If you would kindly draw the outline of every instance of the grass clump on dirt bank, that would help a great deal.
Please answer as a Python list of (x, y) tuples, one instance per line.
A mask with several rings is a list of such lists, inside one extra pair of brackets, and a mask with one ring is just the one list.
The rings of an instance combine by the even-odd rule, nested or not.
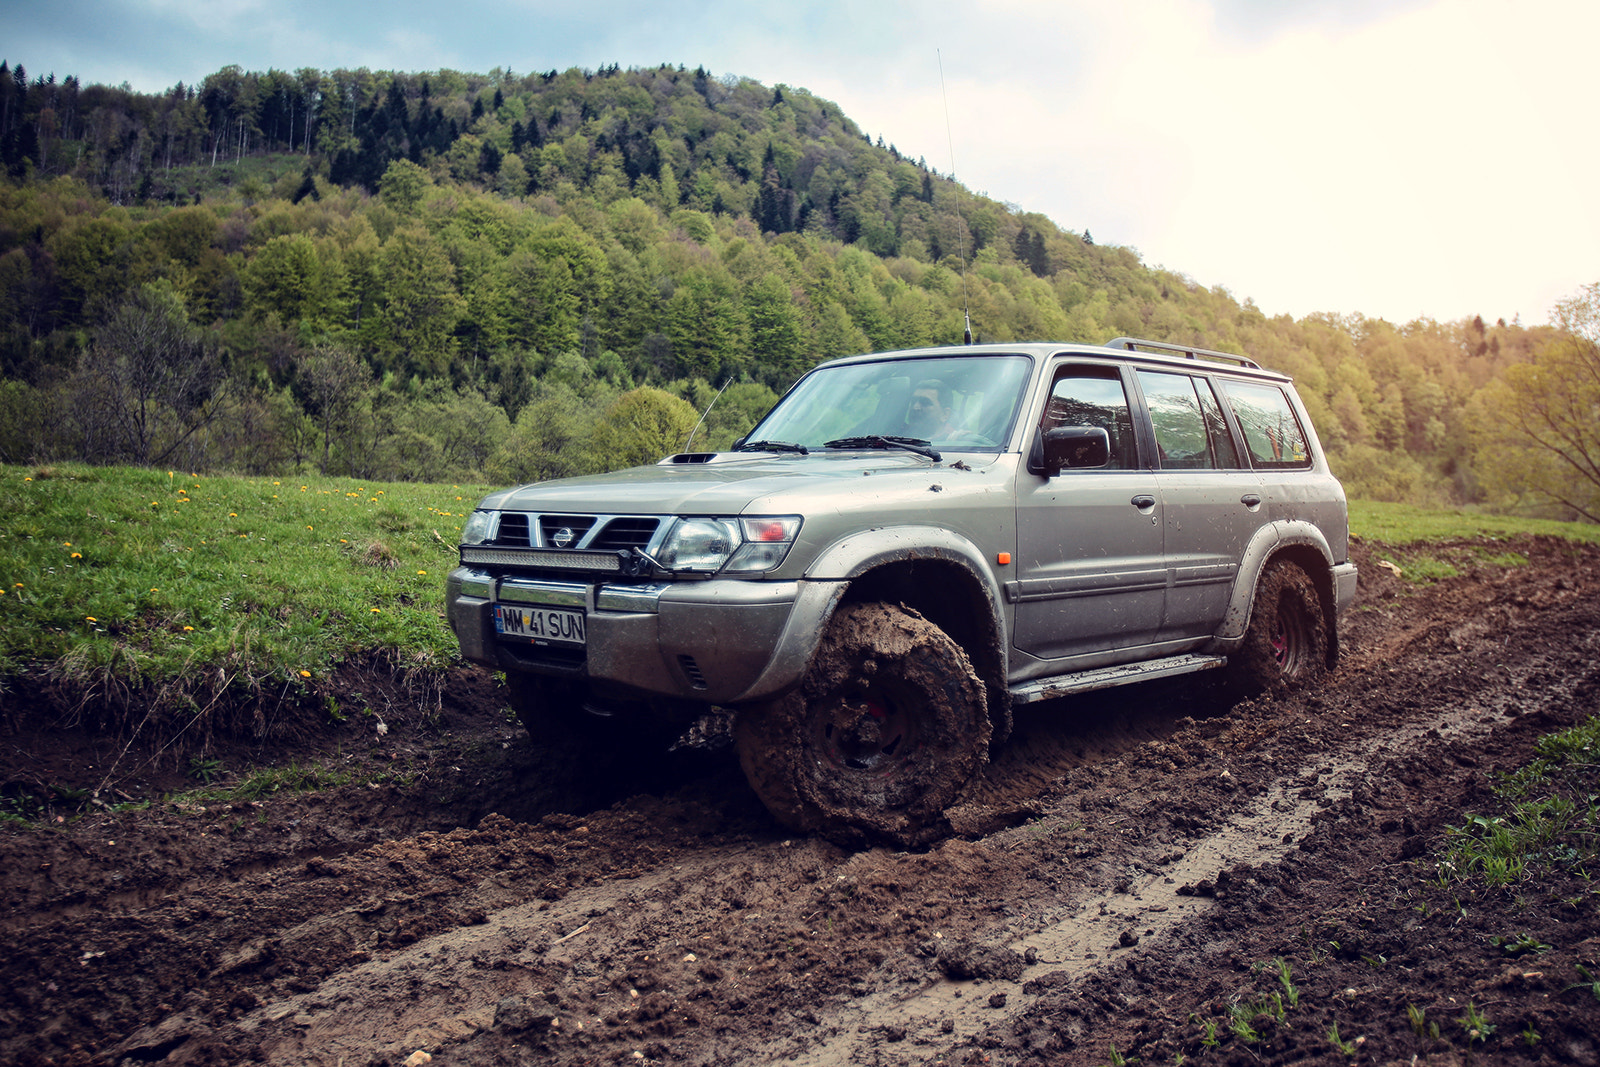
[(305, 687), (349, 657), (378, 654), (405, 668), (441, 669), (457, 659), (456, 643), (441, 617), (443, 576), (455, 562), (458, 531), (482, 490), (448, 485), (378, 484), (343, 479), (198, 476), (180, 472), (63, 465), (49, 468), (0, 467), (0, 679), (25, 680), (123, 703), (189, 705), (195, 713), (228, 692), (257, 692), (267, 687)]
[[(1503, 568), (1525, 565), (1528, 559), (1507, 545), (1501, 550), (1494, 543), (1522, 537), (1554, 537), (1575, 542), (1600, 543), (1600, 525), (1485, 514), (1457, 509), (1428, 509), (1410, 505), (1351, 500), (1349, 506), (1351, 537), (1382, 544), (1378, 558), (1409, 583), (1424, 584), (1461, 575), (1463, 566), (1486, 565)], [(1491, 544), (1461, 545), (1466, 541), (1487, 541)]]

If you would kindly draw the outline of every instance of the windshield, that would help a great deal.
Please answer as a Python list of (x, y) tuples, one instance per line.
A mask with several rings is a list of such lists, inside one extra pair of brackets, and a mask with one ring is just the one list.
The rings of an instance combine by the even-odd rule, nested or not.
[(836, 442), (833, 447), (869, 447), (857, 439), (879, 437), (928, 442), (935, 447), (956, 450), (996, 450), (1003, 447), (1013, 425), (1030, 366), (1029, 358), (1020, 354), (899, 359), (820, 368), (801, 381), (746, 438), (747, 445), (778, 441), (814, 449)]

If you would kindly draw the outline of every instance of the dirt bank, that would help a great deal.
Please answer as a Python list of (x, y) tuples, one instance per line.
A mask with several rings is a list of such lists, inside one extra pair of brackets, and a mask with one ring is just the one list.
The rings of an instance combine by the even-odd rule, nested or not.
[[(464, 673), (437, 712), (410, 713), (372, 678), (349, 681), (343, 720), (306, 721), (297, 739), (175, 756), (55, 727), (8, 697), (1, 764), (13, 808), (27, 796), (35, 822), (1, 824), (0, 1061), (24, 1064), (402, 1064), (421, 1050), (439, 1064), (1099, 1064), (1138, 1056), (1143, 1063), (1600, 1062), (1600, 996), (1582, 977), (1600, 974), (1600, 921), (1593, 887), (1576, 875), (1490, 894), (1439, 883), (1434, 862), (1446, 826), (1490, 805), (1489, 775), (1525, 761), (1535, 740), (1600, 708), (1600, 551), (1532, 539), (1511, 545), (1531, 562), (1508, 570), (1487, 560), (1508, 545), (1452, 547), (1462, 576), (1417, 589), (1362, 557), (1362, 594), (1345, 627), (1345, 663), (1324, 688), (1232, 706), (1195, 681), (1129, 688), (1027, 710), (947, 838), (921, 851), (851, 850), (780, 828), (753, 797), (727, 748), (638, 762), (546, 751), (511, 724), (492, 684)], [(222, 803), (161, 801), (175, 785), (236, 775), (254, 760), (351, 774), (347, 785)]]

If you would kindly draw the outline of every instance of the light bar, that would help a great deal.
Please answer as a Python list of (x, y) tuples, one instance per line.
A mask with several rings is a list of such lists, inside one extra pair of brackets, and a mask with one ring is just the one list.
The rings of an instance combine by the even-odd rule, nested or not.
[(461, 562), (467, 564), (493, 564), (518, 567), (532, 567), (614, 573), (621, 573), (620, 555), (609, 553), (552, 552), (547, 551), (498, 549), (464, 545), (461, 549)]

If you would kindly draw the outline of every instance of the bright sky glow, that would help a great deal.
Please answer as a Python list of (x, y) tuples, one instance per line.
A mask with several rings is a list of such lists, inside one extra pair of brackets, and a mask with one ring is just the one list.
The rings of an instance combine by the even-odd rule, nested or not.
[(1226, 0), (888, 0), (758, 5), (747, 0), (574, 2), (353, 3), (348, 0), (3, 0), (6, 59), (15, 67), (151, 92), (198, 80), (231, 62), (248, 69), (536, 70), (669, 63), (806, 89), (837, 104), (867, 131), (973, 189), (1109, 243), (1135, 247), (1146, 261), (1254, 301), (1266, 314), (1361, 313), (1402, 323), (1418, 318), (1544, 321), (1553, 302), (1600, 278), (1600, 140), (1594, 132), (1593, 43), (1600, 39), (1600, 5), (1572, 0)]

